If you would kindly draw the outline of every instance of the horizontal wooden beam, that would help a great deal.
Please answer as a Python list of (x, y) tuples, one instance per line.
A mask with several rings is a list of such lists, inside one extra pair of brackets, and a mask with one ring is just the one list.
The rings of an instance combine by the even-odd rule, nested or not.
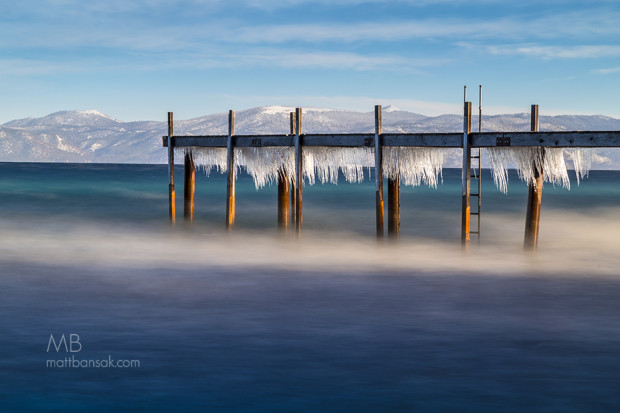
[(367, 134), (305, 134), (301, 136), (302, 140), (302, 145), (305, 147), (317, 146), (328, 147), (374, 147), (374, 134), (369, 133)]
[(424, 147), (451, 147), (458, 148), (462, 147), (463, 133), (407, 133), (395, 134), (386, 133), (382, 134), (383, 146), (401, 146)]
[(522, 147), (526, 146), (547, 147), (620, 147), (620, 131), (568, 131), (564, 132), (499, 132), (471, 133), (472, 147), (490, 147), (503, 146)]
[[(620, 147), (620, 131), (570, 131), (568, 132), (496, 132), (470, 133), (472, 147), (489, 147), (506, 146), (521, 147), (525, 146), (548, 147)], [(388, 133), (382, 135), (383, 146), (462, 148), (463, 133)], [(303, 147), (374, 147), (374, 133), (362, 134), (307, 134), (301, 135)], [(294, 135), (234, 135), (234, 147), (294, 147)], [(174, 147), (214, 147), (227, 148), (227, 135), (206, 135), (204, 136), (174, 136)], [(168, 146), (168, 139), (166, 135), (162, 139), (164, 148)]]
[[(459, 147), (462, 139), (462, 134), (456, 133), (442, 133), (418, 134), (383, 134), (383, 146), (390, 146), (448, 147)], [(306, 134), (302, 135), (303, 146), (310, 147), (374, 147), (374, 134)], [(235, 147), (269, 147), (294, 146), (294, 135), (235, 135)], [(174, 136), (174, 147), (186, 147), (190, 146), (201, 147), (226, 147), (226, 135), (206, 135), (204, 136)], [(168, 146), (167, 138), (165, 135), (162, 139), (164, 148)]]

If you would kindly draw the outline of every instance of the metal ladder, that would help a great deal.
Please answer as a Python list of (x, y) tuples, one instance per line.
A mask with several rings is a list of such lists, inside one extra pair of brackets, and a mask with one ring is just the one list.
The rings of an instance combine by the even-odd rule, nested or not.
[[(477, 147), (477, 154), (472, 150), (469, 161), (470, 161), (470, 179), (477, 181), (477, 190), (475, 193), (470, 191), (470, 197), (477, 197), (477, 210), (473, 211), (470, 211), (470, 221), (472, 216), (476, 216), (477, 220), (476, 231), (470, 231), (470, 234), (474, 234), (477, 235), (478, 244), (480, 242), (481, 222), (481, 149)], [(482, 127), (482, 85), (479, 85), (479, 97), (478, 120), (478, 131), (480, 134)], [(467, 85), (464, 88), (464, 101), (467, 101)], [(477, 164), (473, 161), (477, 159)], [(472, 186), (470, 182), (470, 188)]]
[[(474, 194), (473, 190), (470, 194), (470, 197), (477, 197), (477, 210), (469, 212), (471, 216), (477, 216), (477, 222), (476, 231), (470, 231), (470, 234), (475, 234), (478, 238), (478, 243), (480, 240), (481, 216), (481, 149), (478, 147), (477, 154), (474, 155), (472, 150), (472, 156), (470, 157), (471, 167), (471, 179), (477, 181), (477, 190)], [(474, 164), (474, 160), (477, 160), (477, 164), (478, 165)]]

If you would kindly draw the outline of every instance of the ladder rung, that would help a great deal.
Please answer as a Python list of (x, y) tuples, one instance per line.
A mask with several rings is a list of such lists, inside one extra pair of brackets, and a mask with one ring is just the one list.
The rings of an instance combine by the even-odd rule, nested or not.
[(472, 196), (479, 197), (480, 195), (475, 193), (471, 193), (470, 196)]
[(471, 159), (480, 159), (480, 158), (479, 154), (478, 156), (471, 156)]
[(470, 231), (470, 235), (471, 234), (479, 235), (480, 233), (477, 231)]
[(471, 175), (470, 178), (478, 178), (478, 176), (476, 175)]
[(480, 213), (478, 212), (470, 212), (470, 215), (480, 215)]

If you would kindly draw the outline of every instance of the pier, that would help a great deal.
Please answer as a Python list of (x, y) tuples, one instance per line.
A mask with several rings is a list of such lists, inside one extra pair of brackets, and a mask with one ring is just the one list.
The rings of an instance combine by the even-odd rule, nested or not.
[[(375, 133), (317, 134), (303, 133), (303, 112), (301, 107), (290, 113), (290, 130), (286, 134), (235, 135), (235, 111), (228, 111), (228, 135), (174, 136), (173, 113), (168, 113), (168, 135), (162, 138), (163, 146), (168, 148), (169, 186), (169, 218), (173, 224), (176, 218), (175, 205), (174, 148), (221, 148), (226, 150), (227, 184), (226, 213), (226, 228), (230, 231), (234, 227), (235, 215), (235, 148), (291, 148), (294, 152), (294, 176), (290, 176), (283, 167), (278, 172), (278, 218), (277, 225), (283, 233), (289, 229), (291, 220), (297, 234), (301, 235), (303, 224), (303, 153), (306, 148), (366, 148), (374, 153), (374, 166), (376, 181), (376, 237), (381, 238), (385, 237), (384, 172), (384, 150), (391, 148), (462, 148), (462, 200), (461, 243), (465, 249), (470, 245), (472, 233), (480, 235), (480, 150), (476, 154), (471, 150), (485, 148), (540, 148), (543, 159), (546, 148), (587, 148), (620, 147), (620, 131), (580, 131), (538, 132), (538, 105), (531, 105), (531, 127), (529, 132), (481, 132), (480, 122), (477, 132), (472, 132), (472, 102), (465, 101), (463, 113), (463, 131), (452, 133), (382, 133), (382, 106), (375, 106)], [(537, 249), (542, 195), (543, 163), (533, 161), (534, 180), (529, 184), (524, 237), (524, 249), (532, 251)], [(398, 239), (400, 232), (400, 176), (387, 176), (387, 231), (389, 239)], [(184, 217), (187, 223), (194, 219), (195, 168), (192, 154), (189, 150), (185, 155), (184, 194)], [(471, 212), (471, 197), (477, 197), (478, 211)], [(477, 230), (471, 231), (471, 215), (477, 215)], [(478, 179), (477, 192), (472, 193), (472, 178)], [(477, 159), (477, 165), (473, 168), (472, 159)]]

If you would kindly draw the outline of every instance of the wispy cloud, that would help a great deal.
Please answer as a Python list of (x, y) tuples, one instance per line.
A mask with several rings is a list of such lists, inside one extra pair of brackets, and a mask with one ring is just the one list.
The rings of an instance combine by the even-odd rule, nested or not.
[[(36, 24), (26, 26), (20, 20), (5, 20), (0, 28), (0, 47), (48, 47), (65, 49), (69, 47), (106, 47), (133, 50), (159, 50), (182, 49), (209, 44), (270, 45), (300, 42), (317, 44), (326, 43), (381, 42), (404, 41), (415, 39), (437, 39), (473, 41), (487, 39), (492, 41), (529, 42), (533, 39), (556, 39), (575, 38), (582, 42), (588, 39), (599, 39), (608, 36), (620, 36), (620, 11), (606, 11), (548, 15), (535, 19), (527, 19), (516, 16), (506, 16), (485, 20), (447, 16), (441, 19), (415, 18), (384, 20), (380, 23), (366, 21), (326, 23), (320, 20), (308, 23), (283, 24), (275, 23), (257, 25), (255, 21), (232, 14), (221, 17), (218, 13), (207, 14), (204, 19), (183, 20), (167, 19), (163, 16), (146, 18), (139, 13), (140, 9), (116, 0), (106, 7), (82, 6), (68, 7), (67, 14), (72, 18), (37, 20)], [(143, 1), (146, 10), (156, 9), (156, 5), (174, 3), (160, 0)], [(203, 0), (210, 6), (222, 5), (220, 0)], [(201, 0), (190, 0), (191, 4)]]
[(500, 54), (509, 55), (524, 55), (541, 57), (547, 59), (559, 58), (566, 59), (585, 59), (592, 58), (613, 57), (620, 56), (620, 46), (600, 45), (574, 46), (561, 46), (513, 45), (505, 45), (503, 46), (487, 46), (487, 50), (493, 54), (500, 55)]
[(596, 13), (592, 12), (583, 14), (569, 13), (541, 17), (537, 19), (524, 19), (517, 17), (503, 17), (490, 20), (477, 20), (452, 18), (432, 19), (412, 19), (379, 23), (361, 22), (345, 24), (293, 24), (250, 26), (230, 29), (217, 34), (223, 40), (232, 42), (255, 43), (282, 43), (291, 41), (318, 42), (334, 41), (339, 42), (372, 41), (389, 41), (428, 38), (504, 39), (512, 40), (533, 38), (546, 39), (562, 39), (566, 37), (583, 38), (620, 35), (620, 13), (616, 12)]
[(608, 68), (602, 68), (593, 70), (592, 73), (603, 75), (611, 74), (616, 73), (620, 73), (620, 66), (616, 67)]
[(266, 66), (306, 68), (308, 67), (362, 71), (373, 70), (400, 71), (406, 71), (441, 65), (447, 63), (448, 59), (409, 58), (393, 55), (378, 55), (370, 56), (347, 52), (290, 52), (273, 48), (272, 50), (262, 50), (249, 54), (241, 58), (254, 64), (261, 64)]
[(77, 73), (84, 70), (85, 63), (73, 61), (69, 62), (56, 62), (34, 59), (0, 59), (0, 75), (5, 76), (42, 76), (63, 73)]
[(0, 75), (11, 76), (40, 76), (58, 74), (116, 72), (145, 72), (170, 69), (214, 69), (246, 67), (283, 68), (320, 69), (350, 71), (376, 71), (423, 74), (425, 69), (444, 65), (451, 62), (447, 59), (409, 58), (393, 55), (375, 55), (371, 56), (347, 52), (308, 52), (279, 49), (255, 49), (242, 54), (219, 51), (204, 53), (180, 53), (163, 57), (156, 55), (143, 57), (137, 61), (121, 61), (113, 58), (81, 59), (69, 59), (62, 61), (53, 61), (38, 59), (0, 59)]

